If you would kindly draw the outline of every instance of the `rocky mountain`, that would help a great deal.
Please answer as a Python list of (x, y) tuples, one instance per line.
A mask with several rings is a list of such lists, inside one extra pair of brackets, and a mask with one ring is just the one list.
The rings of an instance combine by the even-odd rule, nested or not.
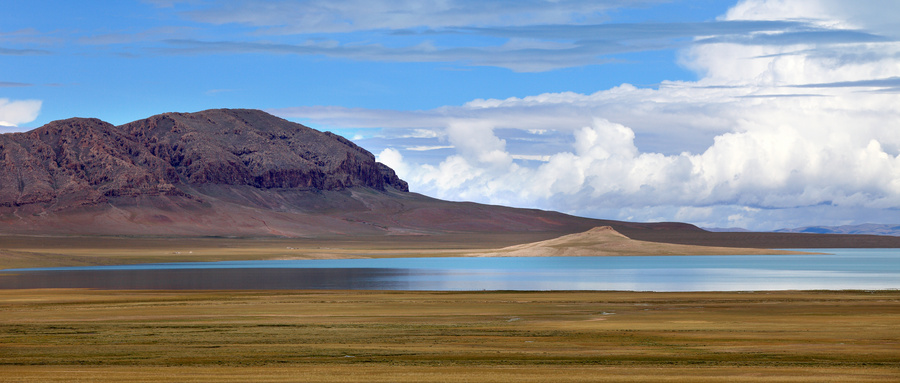
[(196, 113), (167, 113), (117, 127), (99, 120), (76, 118), (54, 122), (30, 132), (0, 135), (0, 161), (4, 169), (0, 177), (0, 206), (11, 207), (40, 204), (43, 210), (57, 211), (68, 208), (103, 203), (114, 197), (127, 197), (169, 195), (190, 196), (180, 185), (218, 185), (249, 186), (262, 189), (285, 188), (300, 188), (320, 190), (337, 190), (354, 187), (365, 187), (381, 190), (388, 188), (406, 191), (408, 186), (387, 166), (377, 163), (372, 154), (340, 136), (322, 132), (254, 110), (210, 110)]

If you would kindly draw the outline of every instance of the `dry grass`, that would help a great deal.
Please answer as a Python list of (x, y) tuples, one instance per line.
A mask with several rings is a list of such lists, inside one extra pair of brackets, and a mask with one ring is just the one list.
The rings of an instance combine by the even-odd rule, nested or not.
[(516, 366), (486, 367), (456, 366), (452, 367), (430, 366), (397, 367), (386, 365), (357, 365), (341, 366), (305, 365), (301, 367), (268, 366), (262, 367), (49, 367), (36, 368), (6, 367), (0, 373), (0, 381), (9, 382), (221, 382), (321, 382), (325, 383), (340, 382), (494, 382), (498, 383), (519, 382), (629, 382), (699, 383), (714, 382), (749, 383), (761, 382), (776, 383), (817, 382), (822, 383), (869, 382), (896, 382), (898, 377), (895, 372), (878, 373), (870, 368), (782, 368), (760, 372), (757, 368), (705, 367), (644, 367), (640, 368), (608, 366)]
[[(355, 240), (322, 238), (316, 239), (256, 238), (166, 238), (132, 237), (49, 237), (0, 236), (0, 269), (127, 264), (173, 262), (202, 262), (244, 260), (361, 258), (384, 257), (451, 256), (463, 254), (466, 242), (442, 241), (438, 242), (430, 241), (426, 238), (402, 238), (384, 237), (362, 238)], [(506, 241), (499, 241), (499, 245), (508, 245)]]
[(900, 292), (643, 293), (623, 292), (427, 292), (331, 291), (189, 292), (56, 290), (0, 290), (0, 381), (326, 381), (586, 381), (877, 382), (900, 381)]

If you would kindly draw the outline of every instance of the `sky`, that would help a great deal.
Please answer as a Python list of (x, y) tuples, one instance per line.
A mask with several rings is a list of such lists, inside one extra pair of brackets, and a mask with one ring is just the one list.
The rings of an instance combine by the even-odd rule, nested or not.
[(351, 139), (397, 171), (413, 191), (438, 198), (552, 210), (588, 217), (634, 221), (679, 221), (710, 227), (768, 230), (815, 225), (900, 223), (900, 27), (895, 0), (846, 1), (842, 0), (547, 0), (491, 1), (279, 0), (269, 1), (223, 0), (63, 1), (35, 0), (0, 3), (0, 132), (26, 131), (66, 117), (95, 117), (117, 125), (167, 112), (192, 112), (214, 108), (253, 108)]

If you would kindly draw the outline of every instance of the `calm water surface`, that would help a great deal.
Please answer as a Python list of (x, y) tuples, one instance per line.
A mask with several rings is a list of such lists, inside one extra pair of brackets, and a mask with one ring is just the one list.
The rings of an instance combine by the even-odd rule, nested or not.
[(505, 258), (418, 258), (177, 263), (44, 269), (0, 270), (0, 288), (47, 288), (70, 287), (112, 289), (360, 289), (383, 290), (616, 290), (651, 291), (700, 291), (896, 289), (900, 288), (900, 249), (810, 249), (829, 255), (724, 256), (563, 257)]

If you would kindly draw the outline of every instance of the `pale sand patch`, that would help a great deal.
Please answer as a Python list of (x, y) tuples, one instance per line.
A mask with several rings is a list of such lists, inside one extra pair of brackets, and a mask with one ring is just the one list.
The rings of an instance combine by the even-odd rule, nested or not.
[(635, 256), (658, 255), (756, 255), (809, 254), (801, 252), (765, 249), (717, 247), (671, 244), (633, 240), (615, 230), (608, 225), (591, 229), (585, 232), (567, 235), (548, 240), (506, 247), (492, 251), (474, 252), (465, 255), (473, 257), (542, 257), (565, 256)]

